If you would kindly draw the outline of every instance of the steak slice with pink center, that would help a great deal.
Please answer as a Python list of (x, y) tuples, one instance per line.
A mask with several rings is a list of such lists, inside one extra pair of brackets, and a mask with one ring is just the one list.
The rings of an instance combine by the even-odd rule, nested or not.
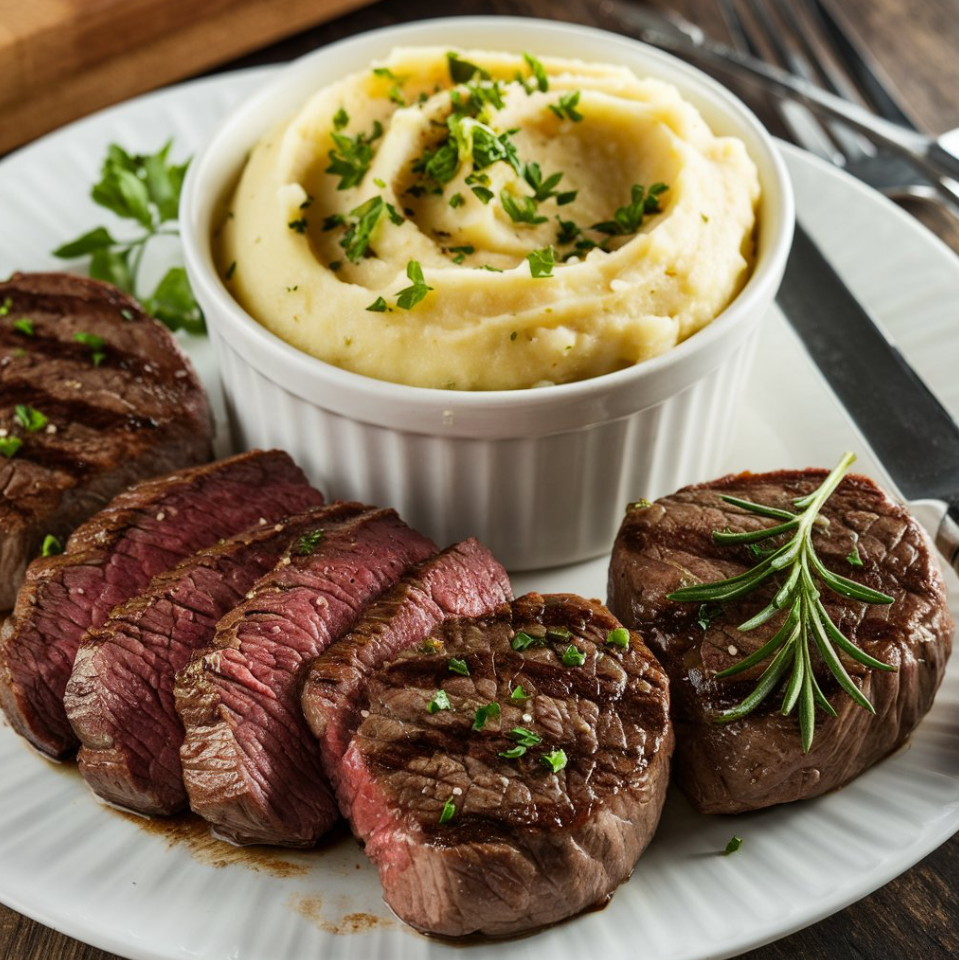
[[(474, 538), (452, 546), (422, 563), (369, 606), (361, 620), (351, 632), (330, 646), (311, 666), (303, 688), (302, 707), (309, 726), (319, 740), (325, 769), (334, 787), (338, 784), (340, 763), (366, 705), (366, 683), (373, 672), (406, 649), (424, 641), (439, 623), (451, 616), (481, 616), (513, 598), (508, 575), (491, 553)], [(349, 810), (340, 805), (344, 815), (349, 817)]]
[(370, 509), (349, 521), (326, 524), (301, 539), (276, 567), (253, 587), (248, 598), (220, 622), (212, 649), (180, 671), (175, 687), (176, 705), (186, 732), (180, 755), (191, 808), (211, 822), (217, 834), (236, 843), (264, 843), (295, 847), (311, 847), (339, 816), (321, 761), (319, 746), (306, 724), (300, 705), (300, 688), (306, 668), (328, 645), (352, 628), (368, 604), (413, 566), (437, 551), (433, 543), (405, 525), (393, 510)]
[(152, 578), (200, 550), (253, 525), (262, 517), (269, 522), (280, 520), (302, 504), (306, 478), (289, 456), (282, 451), (253, 451), (223, 461), (136, 484), (72, 533), (63, 555), (35, 560), (30, 566), (13, 614), (4, 625), (0, 642), (0, 701), (12, 726), (39, 750), (57, 759), (71, 754), (79, 744), (67, 718), (63, 698), (80, 640), (87, 629), (101, 625), (113, 607), (146, 589)]
[[(484, 617), (448, 619), (431, 633), (434, 641), (406, 651), (369, 680), (367, 711), (342, 760), (340, 794), (348, 797), (352, 826), (379, 872), (387, 903), (401, 919), (423, 931), (448, 936), (517, 934), (551, 924), (604, 901), (630, 874), (656, 828), (667, 789), (673, 744), (667, 676), (637, 634), (628, 633), (600, 603), (573, 596), (528, 594)], [(450, 672), (452, 658), (465, 663), (468, 673)]]
[[(82, 640), (65, 698), (68, 716), (82, 744), (78, 759), (81, 772), (89, 786), (103, 799), (146, 815), (171, 815), (188, 805), (179, 756), (184, 730), (176, 710), (173, 691), (176, 674), (197, 651), (205, 652), (214, 640), (218, 621), (242, 601), (255, 582), (273, 569), (292, 542), (322, 524), (356, 515), (363, 509), (358, 503), (313, 508), (276, 524), (262, 524), (198, 553), (153, 581), (144, 593), (115, 608), (102, 627), (88, 632)], [(316, 503), (320, 496), (304, 486), (303, 507)]]

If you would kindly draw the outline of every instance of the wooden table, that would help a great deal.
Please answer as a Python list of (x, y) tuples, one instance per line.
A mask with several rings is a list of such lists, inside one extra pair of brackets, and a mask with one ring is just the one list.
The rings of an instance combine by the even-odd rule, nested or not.
[[(912, 869), (862, 901), (809, 928), (743, 956), (740, 960), (908, 960), (914, 957), (935, 960), (959, 957), (959, 834)], [(959, 21), (955, 0), (925, 0), (913, 5), (894, 0), (843, 0), (843, 5), (863, 39), (885, 67), (924, 126), (936, 132), (959, 125), (959, 56)], [(373, 27), (443, 15), (493, 13), (547, 17), (603, 26), (601, 3), (584, 0), (413, 0), (383, 0), (379, 3), (226, 65), (225, 69), (286, 60), (338, 39)], [(81, 944), (0, 906), (0, 957), (4, 960), (118, 960), (112, 954)], [(675, 0), (669, 5), (720, 37), (724, 31), (713, 0)], [(946, 214), (929, 209), (918, 211), (927, 224), (959, 252), (959, 226)]]

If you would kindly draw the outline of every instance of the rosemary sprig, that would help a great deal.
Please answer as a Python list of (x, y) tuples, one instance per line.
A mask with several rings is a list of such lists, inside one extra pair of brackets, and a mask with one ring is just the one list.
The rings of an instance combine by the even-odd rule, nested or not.
[(869, 668), (890, 671), (897, 669), (870, 656), (843, 635), (826, 612), (816, 580), (841, 596), (867, 603), (893, 603), (894, 598), (828, 570), (817, 556), (811, 537), (821, 509), (856, 458), (849, 451), (815, 491), (793, 501), (796, 513), (724, 495), (720, 499), (745, 510), (780, 521), (771, 527), (747, 532), (714, 531), (713, 540), (722, 545), (753, 544), (795, 531), (788, 541), (767, 553), (759, 563), (741, 575), (718, 581), (686, 587), (667, 595), (669, 600), (705, 603), (720, 603), (744, 597), (777, 573), (785, 577), (769, 605), (737, 627), (742, 632), (750, 631), (787, 611), (782, 625), (764, 645), (730, 668), (715, 674), (720, 679), (736, 675), (772, 658), (752, 692), (736, 706), (716, 716), (715, 722), (726, 723), (745, 717), (778, 688), (788, 673), (780, 712), (789, 716), (798, 705), (803, 752), (808, 752), (814, 739), (816, 705), (833, 718), (837, 713), (823, 693), (813, 673), (809, 641), (814, 642), (823, 661), (842, 688), (856, 703), (873, 714), (876, 710), (847, 673), (836, 649)]

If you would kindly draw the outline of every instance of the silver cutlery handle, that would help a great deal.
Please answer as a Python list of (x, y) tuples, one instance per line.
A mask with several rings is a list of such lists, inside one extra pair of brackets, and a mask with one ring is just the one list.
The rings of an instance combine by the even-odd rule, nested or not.
[(959, 498), (951, 504), (947, 504), (940, 500), (919, 500), (910, 502), (909, 507), (923, 526), (930, 532), (938, 550), (955, 571), (959, 574)]

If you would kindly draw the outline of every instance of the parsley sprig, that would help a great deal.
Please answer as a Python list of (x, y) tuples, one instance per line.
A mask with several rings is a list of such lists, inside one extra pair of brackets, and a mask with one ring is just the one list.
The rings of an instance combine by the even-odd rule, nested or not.
[(751, 631), (787, 610), (785, 619), (769, 641), (735, 665), (716, 674), (717, 680), (735, 675), (772, 658), (752, 692), (736, 706), (718, 715), (715, 722), (726, 723), (744, 718), (778, 688), (788, 673), (781, 709), (783, 715), (790, 715), (798, 704), (802, 749), (808, 753), (814, 738), (816, 705), (833, 718), (837, 713), (819, 687), (812, 668), (810, 641), (814, 643), (823, 661), (842, 688), (857, 704), (873, 714), (875, 709), (848, 674), (837, 653), (837, 649), (867, 667), (892, 672), (896, 668), (871, 657), (842, 634), (825, 609), (816, 580), (843, 597), (867, 603), (893, 603), (894, 598), (828, 570), (817, 555), (811, 535), (821, 509), (856, 458), (847, 452), (817, 490), (793, 501), (796, 513), (724, 495), (720, 499), (750, 512), (780, 521), (771, 527), (739, 533), (715, 531), (712, 538), (721, 545), (749, 545), (792, 533), (789, 540), (768, 553), (759, 563), (745, 573), (724, 580), (682, 588), (667, 596), (670, 600), (714, 604), (746, 596), (777, 573), (785, 578), (769, 604), (738, 627), (741, 632)]
[(144, 232), (131, 239), (117, 240), (107, 227), (99, 226), (54, 250), (53, 255), (65, 261), (89, 257), (89, 275), (95, 279), (109, 282), (140, 300), (145, 310), (172, 330), (183, 329), (192, 334), (205, 334), (205, 324), (202, 312), (192, 292), (184, 268), (177, 266), (168, 269), (150, 296), (141, 291), (138, 281), (147, 246), (155, 236), (179, 236), (177, 224), (180, 195), (189, 160), (180, 165), (169, 162), (172, 141), (168, 141), (158, 152), (148, 155), (131, 154), (117, 144), (111, 144), (101, 168), (101, 178), (91, 189), (92, 200), (121, 218), (138, 224)]
[(352, 137), (335, 129), (330, 135), (334, 143), (334, 148), (327, 153), (331, 163), (324, 171), (329, 174), (340, 178), (337, 190), (346, 190), (360, 184), (369, 168), (373, 157), (373, 143), (383, 135), (383, 127), (379, 121), (374, 121), (370, 134), (359, 133)]

